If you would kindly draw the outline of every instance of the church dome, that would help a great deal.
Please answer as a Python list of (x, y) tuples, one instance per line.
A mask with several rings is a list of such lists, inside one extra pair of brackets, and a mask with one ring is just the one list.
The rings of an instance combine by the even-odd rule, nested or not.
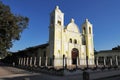
[(66, 29), (69, 31), (79, 33), (80, 32), (77, 25), (74, 23), (74, 19), (71, 19), (71, 22), (67, 25)]

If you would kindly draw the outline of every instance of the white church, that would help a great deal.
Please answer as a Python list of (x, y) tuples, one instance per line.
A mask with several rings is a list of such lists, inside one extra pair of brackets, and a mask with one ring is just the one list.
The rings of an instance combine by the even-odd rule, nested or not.
[[(58, 6), (56, 6), (56, 8), (51, 12), (50, 17), (49, 34), (49, 42), (45, 44), (32, 47), (26, 49), (18, 52), (17, 52), (20, 56), (21, 54), (23, 55), (19, 57), (22, 58), (20, 61), (21, 64), (21, 61), (25, 64), (26, 57), (27, 59), (26, 63), (31, 65), (33, 61), (32, 61), (34, 59), (37, 64), (39, 63), (39, 67), (41, 65), (51, 66), (51, 65), (55, 67), (59, 66), (62, 67), (64, 62), (68, 66), (74, 66), (72, 65), (82, 66), (91, 65), (91, 66), (95, 65), (94, 60), (94, 51), (93, 34), (93, 28), (91, 23), (90, 23), (87, 18), (82, 25), (82, 31), (80, 32), (79, 28), (75, 23), (74, 19), (71, 19), (70, 23), (66, 26), (64, 24), (64, 13), (60, 10)], [(23, 62), (22, 60), (23, 58), (24, 57), (25, 57)], [(27, 60), (29, 60), (32, 62), (30, 62)], [(31, 60), (29, 59), (33, 59)], [(64, 59), (66, 60), (63, 60)]]
[(80, 31), (78, 27), (75, 23), (74, 19), (71, 19), (70, 23), (66, 26), (64, 24), (64, 13), (60, 10), (58, 6), (56, 6), (55, 11), (54, 9), (50, 16), (51, 20), (50, 18), (49, 35), (49, 55), (51, 58), (53, 54), (55, 58), (54, 62), (54, 66), (62, 66), (63, 60), (62, 61), (63, 55), (67, 58), (67, 65), (86, 65), (86, 64), (90, 65), (94, 65), (94, 51), (93, 34), (93, 29), (92, 25), (88, 20), (87, 18), (84, 23), (82, 25), (82, 30), (81, 34)]

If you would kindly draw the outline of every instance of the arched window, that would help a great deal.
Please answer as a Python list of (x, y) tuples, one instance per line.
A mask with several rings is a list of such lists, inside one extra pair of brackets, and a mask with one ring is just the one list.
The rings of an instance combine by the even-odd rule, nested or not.
[(72, 39), (70, 38), (69, 42), (72, 43)]
[(82, 44), (85, 45), (86, 45), (86, 40), (84, 35), (82, 38)]
[(89, 27), (89, 34), (91, 34), (91, 27)]
[(84, 26), (83, 29), (83, 34), (86, 34), (86, 30)]
[(77, 44), (77, 40), (75, 38), (74, 43), (75, 44)]

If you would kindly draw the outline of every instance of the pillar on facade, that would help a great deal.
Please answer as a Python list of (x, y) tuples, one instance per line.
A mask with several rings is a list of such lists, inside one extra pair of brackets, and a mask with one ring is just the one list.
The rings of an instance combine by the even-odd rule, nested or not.
[(41, 57), (39, 57), (39, 66), (41, 66)]
[(24, 66), (24, 56), (22, 59), (22, 66)]
[(63, 68), (65, 68), (65, 55), (63, 55)]
[(22, 62), (21, 63), (23, 67), (24, 65), (24, 58), (22, 58)]
[(36, 68), (36, 57), (34, 57), (34, 65)]
[(115, 56), (116, 66), (118, 66), (118, 56)]
[(32, 56), (30, 59), (30, 65), (32, 68)]
[(67, 68), (67, 57), (65, 57), (65, 68)]
[(110, 65), (112, 66), (113, 65), (112, 62), (112, 58), (110, 58)]
[(23, 65), (23, 58), (21, 58), (21, 63), (20, 63), (22, 67)]
[(19, 65), (20, 65), (21, 62), (21, 58), (19, 58), (18, 66)]
[(106, 58), (104, 56), (104, 66), (106, 66)]
[(23, 64), (25, 67), (26, 60), (25, 56), (23, 59), (25, 60), (23, 60)]
[(26, 64), (26, 66), (29, 66), (29, 62), (28, 64), (29, 60), (29, 57), (27, 57)]
[(47, 68), (48, 61), (48, 57), (46, 55), (45, 65)]

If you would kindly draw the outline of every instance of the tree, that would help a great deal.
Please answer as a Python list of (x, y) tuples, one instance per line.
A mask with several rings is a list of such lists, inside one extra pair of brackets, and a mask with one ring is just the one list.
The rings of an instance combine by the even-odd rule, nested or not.
[(16, 15), (12, 13), (9, 6), (4, 4), (1, 2), (0, 3), (0, 54), (5, 54), (12, 46), (13, 45), (13, 41), (19, 40), (21, 35), (21, 34), (25, 28), (27, 28), (29, 20), (28, 18), (20, 15)]

